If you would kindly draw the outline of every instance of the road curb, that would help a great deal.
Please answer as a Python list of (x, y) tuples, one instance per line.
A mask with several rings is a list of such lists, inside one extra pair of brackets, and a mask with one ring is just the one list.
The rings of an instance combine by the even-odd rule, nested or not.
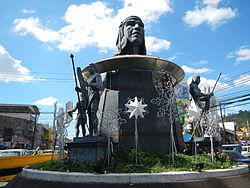
[(69, 182), (88, 183), (93, 183), (130, 184), (134, 184), (157, 183), (166, 183), (186, 181), (192, 180), (190, 181), (209, 179), (232, 176), (236, 176), (244, 174), (249, 173), (249, 169), (248, 165), (241, 165), (236, 167), (227, 169), (205, 170), (201, 172), (189, 172), (185, 171), (175, 172), (153, 173), (141, 173), (119, 174), (97, 174), (87, 173), (67, 172), (63, 172), (47, 171), (28, 169), (24, 168), (21, 175), (29, 179), (33, 179), (49, 181), (55, 181), (64, 182), (71, 183)]

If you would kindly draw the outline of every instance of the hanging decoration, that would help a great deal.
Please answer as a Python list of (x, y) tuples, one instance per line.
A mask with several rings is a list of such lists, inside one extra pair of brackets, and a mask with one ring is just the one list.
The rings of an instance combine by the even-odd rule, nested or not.
[[(100, 123), (100, 124), (102, 131), (107, 138), (108, 139), (107, 150), (105, 159), (104, 164), (108, 164), (106, 165), (109, 166), (111, 160), (111, 156), (113, 152), (113, 145), (111, 140), (112, 134), (113, 133), (117, 131), (119, 134), (120, 130), (120, 126), (128, 121), (125, 121), (127, 120), (121, 118), (122, 109), (118, 109), (117, 111), (111, 108), (105, 108), (105, 111), (101, 111), (99, 110), (97, 111), (98, 115), (98, 120)], [(104, 125), (106, 126), (103, 126)]]
[(170, 144), (169, 151), (172, 155), (172, 160), (174, 163), (174, 156), (177, 152), (175, 140), (174, 135), (174, 131), (173, 126), (174, 128), (175, 119), (178, 113), (177, 110), (176, 104), (176, 100), (174, 86), (172, 82), (172, 76), (167, 73), (163, 72), (156, 72), (154, 76), (155, 88), (158, 95), (157, 97), (152, 99), (151, 103), (156, 105), (159, 106), (159, 110), (157, 113), (157, 117), (160, 118), (166, 115), (168, 117), (170, 124)]
[[(58, 135), (59, 147), (59, 153), (60, 159), (62, 159), (64, 158), (64, 154), (65, 138), (68, 136), (67, 129), (69, 125), (69, 124), (72, 120), (72, 119), (69, 115), (68, 117), (68, 113), (65, 113), (63, 108), (59, 108), (59, 111), (57, 112), (56, 121)], [(66, 109), (65, 107), (66, 112), (73, 107), (73, 103), (70, 101), (69, 100), (66, 104)]]
[(128, 109), (125, 112), (129, 114), (129, 118), (135, 117), (135, 129), (134, 140), (135, 158), (135, 165), (139, 165), (138, 160), (139, 162), (138, 151), (138, 125), (137, 127), (138, 121), (138, 117), (143, 118), (144, 118), (144, 115), (147, 111), (145, 109), (147, 106), (148, 105), (143, 102), (143, 98), (141, 99), (139, 99), (136, 97), (132, 99), (128, 99), (128, 101), (125, 105), (125, 107)]

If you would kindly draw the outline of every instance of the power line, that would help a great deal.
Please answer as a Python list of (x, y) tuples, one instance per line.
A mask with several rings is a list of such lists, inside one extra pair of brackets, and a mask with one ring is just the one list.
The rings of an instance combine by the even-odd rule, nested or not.
[[(48, 74), (63, 75), (73, 75), (69, 73), (55, 72), (41, 72), (37, 71), (39, 72), (36, 71), (34, 72), (29, 72), (29, 74), (38, 74), (36, 73), (41, 74)], [(14, 73), (21, 73), (19, 71), (15, 71), (10, 69), (0, 69), (0, 71)]]
[[(240, 74), (241, 77), (244, 76), (246, 77), (244, 78), (237, 77), (236, 79), (232, 79), (229, 81), (233, 83), (227, 84), (230, 82), (228, 81), (219, 83), (218, 86), (218, 87), (222, 85), (225, 85), (226, 83), (226, 86), (223, 86), (219, 89), (215, 91), (218, 92), (228, 89), (242, 85), (247, 82), (250, 82), (250, 74), (245, 74), (244, 73)], [(247, 72), (249, 72), (248, 70)]]
[[(246, 102), (248, 103), (244, 103), (236, 105), (231, 106), (229, 105), (224, 105), (223, 109), (234, 108), (235, 107), (242, 106), (250, 104), (250, 102)], [(213, 111), (211, 112), (218, 111), (220, 110), (215, 107), (218, 107), (220, 105), (215, 105), (217, 106), (213, 106), (210, 108), (215, 108), (215, 109), (210, 110)]]
[(246, 105), (250, 104), (250, 102), (246, 103), (245, 103), (237, 105), (232, 106), (228, 106), (224, 109), (230, 108), (233, 108), (234, 107)]
[(221, 103), (221, 104), (226, 105), (232, 104), (240, 102), (242, 102), (250, 100), (250, 96), (249, 98), (242, 99), (230, 102), (225, 103)]
[(248, 93), (248, 94), (234, 97), (233, 98), (229, 98), (222, 100), (217, 100), (220, 102), (229, 101), (234, 100), (239, 98), (243, 98), (249, 96), (250, 96), (250, 93)]
[(226, 94), (220, 96), (216, 96), (217, 100), (219, 98), (222, 98), (228, 96), (233, 96), (237, 94), (241, 94), (249, 92), (249, 89), (245, 89), (247, 90), (243, 90), (239, 91)]
[[(232, 79), (238, 77), (250, 72), (250, 71), (246, 71), (246, 72), (241, 73), (234, 76), (230, 79), (222, 83), (227, 83), (233, 81), (238, 79)], [(218, 85), (220, 85), (219, 83)]]

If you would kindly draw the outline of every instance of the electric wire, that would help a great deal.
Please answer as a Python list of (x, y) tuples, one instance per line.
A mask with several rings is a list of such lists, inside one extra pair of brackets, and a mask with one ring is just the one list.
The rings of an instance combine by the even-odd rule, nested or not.
[(216, 96), (217, 101), (218, 99), (222, 100), (220, 98), (226, 97), (227, 96), (231, 96), (231, 97), (237, 94), (242, 94), (246, 93), (250, 91), (250, 89), (245, 89), (247, 90), (243, 90), (230, 93), (219, 96)]
[(242, 98), (249, 96), (250, 96), (250, 93), (243, 95), (234, 97), (232, 98), (227, 98), (222, 100), (218, 100), (218, 102), (223, 102), (237, 99)]

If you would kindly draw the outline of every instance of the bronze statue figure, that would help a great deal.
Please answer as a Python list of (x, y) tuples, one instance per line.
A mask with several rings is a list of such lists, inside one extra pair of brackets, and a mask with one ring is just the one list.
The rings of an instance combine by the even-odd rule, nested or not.
[(87, 111), (89, 119), (89, 129), (90, 135), (93, 135), (97, 133), (97, 129), (98, 121), (96, 113), (97, 113), (100, 97), (100, 92), (102, 88), (102, 79), (100, 74), (98, 72), (97, 74), (96, 68), (94, 64), (90, 64), (88, 69), (91, 76), (87, 79), (88, 97), (89, 104), (88, 105)]
[[(198, 107), (204, 111), (208, 111), (210, 107), (210, 97), (213, 96), (213, 93), (207, 94), (202, 93), (199, 87), (198, 86), (200, 82), (200, 76), (198, 75), (192, 77), (192, 81), (190, 85), (190, 91), (189, 91), (194, 101)], [(206, 106), (202, 105), (201, 101), (204, 101)]]
[(135, 16), (129, 16), (122, 22), (121, 23), (119, 27), (119, 31), (117, 39), (116, 44), (117, 49), (115, 55), (135, 54), (142, 55), (146, 55), (146, 51), (144, 33), (144, 25), (142, 21), (139, 17)]
[(77, 102), (75, 107), (67, 113), (69, 113), (72, 117), (72, 113), (78, 110), (78, 112), (76, 120), (77, 120), (76, 123), (75, 127), (76, 131), (76, 137), (79, 137), (79, 128), (81, 125), (82, 131), (82, 135), (84, 136), (86, 135), (86, 131), (85, 126), (87, 122), (86, 109), (87, 111), (88, 103), (89, 103), (88, 98), (87, 87), (87, 83), (84, 79), (82, 75), (81, 68), (79, 67), (77, 67), (77, 73), (78, 79), (80, 86), (80, 88), (78, 87), (75, 88), (76, 91), (81, 93), (80, 96), (80, 104), (79, 101)]
[(87, 122), (87, 114), (88, 116), (88, 124), (89, 134), (93, 136), (97, 133), (97, 129), (98, 121), (96, 113), (97, 113), (100, 97), (100, 92), (102, 88), (102, 80), (101, 76), (98, 72), (97, 74), (96, 68), (94, 64), (90, 64), (88, 70), (91, 76), (85, 81), (82, 75), (82, 73), (80, 67), (77, 67), (77, 73), (79, 84), (80, 82), (80, 87), (76, 87), (75, 89), (76, 91), (81, 93), (80, 98), (80, 105), (78, 101), (76, 105), (72, 110), (68, 112), (72, 117), (72, 113), (78, 110), (76, 126), (75, 125), (76, 131), (76, 137), (80, 136), (79, 135), (79, 128), (81, 125), (83, 137), (86, 133), (85, 126)]
[(75, 127), (76, 131), (76, 135), (77, 139), (79, 136), (80, 131), (79, 133), (79, 131), (80, 125), (82, 130), (82, 135), (85, 136), (86, 134), (85, 126), (87, 122), (86, 109), (86, 104), (87, 104), (85, 99), (83, 97), (81, 93), (80, 98), (80, 105), (79, 102), (77, 102), (75, 107), (72, 110), (68, 111), (69, 115), (72, 116), (72, 113), (76, 111), (77, 109), (78, 111), (76, 121)]

